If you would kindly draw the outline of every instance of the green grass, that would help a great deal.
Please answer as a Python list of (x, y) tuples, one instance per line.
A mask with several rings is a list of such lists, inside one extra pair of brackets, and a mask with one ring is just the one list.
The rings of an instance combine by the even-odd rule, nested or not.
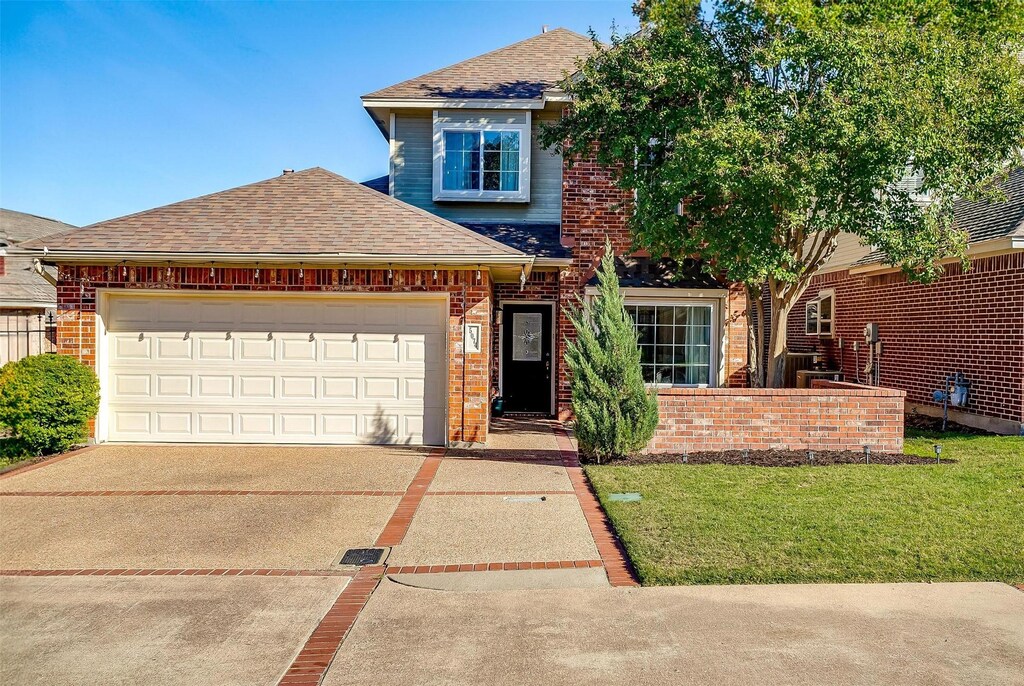
[[(645, 584), (653, 585), (743, 583), (864, 582), (982, 580), (1024, 583), (1024, 438), (965, 435), (941, 435), (916, 432), (906, 442), (906, 453), (931, 456), (934, 442), (944, 445), (943, 456), (960, 461), (956, 465), (856, 465), (782, 468), (712, 465), (587, 466), (586, 470)], [(640, 492), (644, 499), (638, 503), (608, 502), (609, 493)]]

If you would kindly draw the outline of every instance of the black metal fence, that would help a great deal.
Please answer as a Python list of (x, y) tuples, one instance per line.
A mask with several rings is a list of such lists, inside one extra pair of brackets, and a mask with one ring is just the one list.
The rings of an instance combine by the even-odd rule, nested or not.
[(56, 352), (56, 324), (53, 312), (41, 313), (14, 312), (0, 315), (0, 364), (18, 360), (30, 355)]

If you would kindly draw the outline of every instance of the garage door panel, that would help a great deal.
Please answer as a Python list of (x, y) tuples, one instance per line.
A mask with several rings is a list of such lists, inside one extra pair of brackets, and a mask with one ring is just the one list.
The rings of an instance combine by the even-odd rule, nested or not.
[(234, 377), (229, 375), (201, 374), (197, 375), (197, 384), (198, 390), (197, 397), (205, 399), (230, 398), (234, 397), (234, 390), (236, 386)]
[(230, 338), (226, 336), (222, 337), (202, 337), (197, 340), (197, 359), (200, 361), (208, 361), (219, 362), (230, 361), (234, 359), (234, 354), (235, 342)]
[(156, 425), (156, 433), (161, 435), (188, 436), (192, 434), (192, 426), (193, 418), (191, 412), (159, 412), (155, 413)]
[(317, 378), (314, 376), (286, 376), (282, 375), (280, 378), (281, 392), (281, 397), (287, 399), (316, 399)]
[(322, 360), (326, 363), (355, 362), (358, 358), (357, 349), (358, 351), (357, 341), (354, 336), (350, 336), (338, 338), (330, 337), (325, 338), (321, 341), (322, 347)]
[(366, 335), (361, 337), (361, 360), (370, 363), (397, 363), (400, 358), (400, 348), (395, 336)]
[(241, 361), (252, 362), (271, 362), (275, 360), (276, 345), (274, 341), (265, 335), (260, 336), (246, 335), (237, 336), (238, 358)]
[(151, 359), (151, 340), (143, 335), (127, 334), (119, 334), (113, 338), (113, 345), (115, 353), (118, 359), (127, 360), (147, 360)]
[(316, 361), (317, 344), (315, 340), (311, 340), (304, 338), (285, 337), (279, 341), (280, 349), (280, 360), (284, 362), (311, 362)]
[(244, 437), (272, 437), (275, 433), (275, 414), (267, 412), (240, 412), (238, 419), (239, 433)]
[(358, 379), (355, 376), (345, 377), (325, 376), (322, 380), (322, 397), (326, 400), (353, 400), (357, 398)]
[(149, 397), (151, 393), (151, 376), (148, 374), (127, 374), (119, 373), (114, 375), (112, 381), (113, 396), (118, 397)]
[(231, 436), (234, 432), (235, 423), (233, 413), (227, 412), (205, 411), (197, 411), (198, 425), (198, 434), (206, 438), (211, 438)]
[(166, 374), (156, 373), (156, 397), (161, 399), (170, 398), (192, 398), (193, 377), (191, 375), (175, 374)]
[[(246, 295), (227, 303), (196, 295), (151, 307), (158, 298), (111, 296), (108, 320), (132, 324), (134, 330), (108, 331), (107, 427), (110, 440), (205, 442), (364, 443), (443, 443), (446, 389), (446, 311), (442, 300), (416, 301), (407, 298), (318, 300), (310, 302)], [(131, 302), (125, 316), (121, 305)], [(159, 317), (169, 317), (175, 328)]]
[(193, 340), (182, 332), (181, 334), (158, 334), (153, 337), (156, 351), (155, 359), (162, 360), (191, 360), (193, 356)]

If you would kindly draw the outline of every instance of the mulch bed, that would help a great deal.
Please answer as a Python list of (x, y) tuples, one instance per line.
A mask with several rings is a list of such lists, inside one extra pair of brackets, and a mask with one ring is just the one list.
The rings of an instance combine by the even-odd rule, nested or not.
[[(926, 431), (942, 432), (942, 419), (914, 412), (906, 413), (905, 420), (905, 427)], [(998, 435), (988, 431), (959, 424), (949, 421), (946, 428), (946, 433), (960, 433), (974, 435)]]
[[(686, 454), (685, 464), (695, 465), (710, 464), (744, 465), (766, 467), (823, 466), (843, 464), (865, 464), (865, 458), (862, 451), (814, 451), (814, 463), (809, 462), (807, 451), (782, 450), (751, 450), (746, 454), (741, 449), (728, 451), (709, 451), (693, 452)], [(627, 466), (657, 464), (684, 464), (684, 455), (680, 453), (654, 453), (636, 455), (629, 458), (614, 460), (605, 464), (616, 466)], [(935, 459), (903, 454), (879, 453), (872, 451), (870, 458), (870, 464), (894, 465), (905, 464), (935, 464)], [(943, 458), (941, 463), (946, 464), (956, 462)]]

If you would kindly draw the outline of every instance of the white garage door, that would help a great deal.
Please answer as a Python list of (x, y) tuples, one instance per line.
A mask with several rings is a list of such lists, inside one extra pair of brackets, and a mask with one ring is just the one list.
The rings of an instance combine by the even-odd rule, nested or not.
[(446, 346), (446, 301), (437, 298), (393, 297), (266, 297), (239, 294), (228, 297), (109, 295), (106, 302), (105, 421), (108, 441), (285, 443), (378, 443), (443, 444), (445, 436)]

